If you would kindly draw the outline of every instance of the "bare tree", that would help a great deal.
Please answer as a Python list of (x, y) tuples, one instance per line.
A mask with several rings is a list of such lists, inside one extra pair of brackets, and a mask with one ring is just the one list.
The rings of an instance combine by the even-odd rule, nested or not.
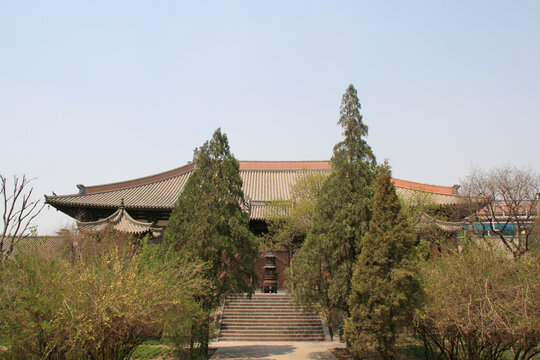
[(476, 168), (472, 170), (470, 175), (462, 181), (462, 190), (468, 201), (471, 215), (470, 220), (475, 231), (483, 238), (495, 238), (500, 240), (505, 248), (512, 253), (514, 257), (521, 257), (529, 248), (529, 238), (534, 226), (534, 221), (539, 215), (540, 176), (529, 167), (522, 169), (508, 165), (487, 171)]
[(4, 258), (12, 253), (16, 244), (31, 234), (33, 220), (36, 218), (43, 208), (44, 204), (40, 204), (40, 201), (32, 199), (33, 188), (29, 185), (33, 179), (28, 179), (25, 175), (21, 178), (14, 176), (12, 185), (9, 183), (6, 177), (0, 174), (0, 197), (2, 198), (3, 212), (3, 227), (0, 239), (0, 259)]

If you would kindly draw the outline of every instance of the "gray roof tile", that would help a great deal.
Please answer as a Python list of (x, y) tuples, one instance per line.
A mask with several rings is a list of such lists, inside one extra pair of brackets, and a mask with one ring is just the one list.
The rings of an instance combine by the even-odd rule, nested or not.
[[(123, 200), (126, 209), (154, 209), (169, 210), (173, 208), (175, 203), (183, 189), (193, 168), (185, 166), (168, 172), (126, 182), (88, 187), (90, 193), (56, 196), (46, 196), (46, 203), (56, 207), (83, 208), (93, 207), (98, 208), (118, 208)], [(329, 161), (323, 161), (319, 162), (240, 162), (240, 172), (243, 182), (243, 188), (246, 200), (257, 203), (257, 206), (251, 206), (251, 219), (265, 219), (263, 204), (273, 200), (291, 199), (291, 188), (298, 178), (310, 172), (320, 171), (329, 172)], [(398, 196), (410, 201), (420, 194), (428, 194), (432, 202), (442, 205), (450, 205), (460, 203), (461, 197), (451, 194), (451, 188), (426, 185), (399, 180), (395, 180)]]

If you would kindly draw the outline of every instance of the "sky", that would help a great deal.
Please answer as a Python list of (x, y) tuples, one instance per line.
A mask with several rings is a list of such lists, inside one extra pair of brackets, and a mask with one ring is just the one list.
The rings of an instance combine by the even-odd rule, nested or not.
[[(334, 144), (341, 140), (341, 129), (337, 126), (341, 97), (350, 83), (356, 87), (369, 133), (367, 140), (380, 162), (388, 158), (395, 178), (440, 185), (456, 185), (475, 167), (487, 169), (508, 164), (540, 171), (539, 133), (540, 126), (540, 1), (203, 1), (0, 1), (0, 175), (30, 176), (38, 199), (45, 194), (76, 194), (76, 184), (95, 185), (131, 179), (179, 167), (192, 159), (193, 149), (208, 140), (219, 126), (228, 136), (232, 152), (240, 160), (330, 160)], [(73, 224), (72, 218), (46, 206), (36, 221), (39, 234), (54, 234), (59, 228)]]

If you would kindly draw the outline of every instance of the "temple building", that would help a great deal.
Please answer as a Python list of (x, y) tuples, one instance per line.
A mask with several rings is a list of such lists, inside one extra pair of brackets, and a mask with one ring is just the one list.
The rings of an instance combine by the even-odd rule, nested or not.
[[(190, 163), (184, 166), (160, 173), (127, 181), (91, 186), (77, 185), (79, 190), (76, 194), (53, 196), (45, 196), (45, 202), (60, 211), (78, 220), (82, 226), (89, 227), (91, 222), (95, 222), (96, 226), (122, 209), (120, 216), (130, 216), (122, 224), (137, 221), (137, 226), (123, 226), (118, 230), (136, 233), (140, 233), (140, 226), (146, 226), (148, 231), (166, 227), (171, 212), (190, 175), (194, 169), (194, 164)], [(247, 203), (246, 211), (250, 214), (250, 222), (252, 230), (257, 233), (265, 229), (265, 205), (271, 201), (290, 199), (291, 188), (298, 178), (310, 172), (330, 172), (331, 161), (239, 161), (244, 193)], [(393, 179), (398, 195), (406, 200), (426, 194), (432, 202), (444, 207), (455, 206), (461, 204), (461, 198), (457, 194), (457, 185), (452, 187), (429, 185), (397, 179)]]
[[(166, 226), (172, 210), (188, 179), (195, 167), (194, 163), (189, 163), (184, 166), (160, 173), (127, 181), (91, 186), (77, 185), (79, 190), (76, 194), (53, 196), (45, 196), (46, 203), (77, 220), (80, 229), (99, 229), (105, 226), (111, 226), (118, 230), (139, 235), (148, 233), (158, 238)], [(241, 175), (246, 203), (245, 211), (249, 213), (251, 231), (256, 234), (264, 233), (267, 229), (265, 205), (274, 200), (290, 200), (292, 186), (301, 177), (309, 173), (319, 172), (330, 173), (331, 161), (239, 161)], [(424, 184), (397, 179), (392, 179), (399, 197), (412, 203), (416, 199), (428, 196), (430, 202), (439, 206), (442, 212), (457, 208), (462, 204), (462, 199), (457, 193), (458, 186), (447, 187)], [(283, 269), (290, 261), (286, 252), (277, 252), (278, 273), (283, 274)], [(256, 269), (260, 265), (262, 273), (263, 260), (261, 264), (256, 263)]]

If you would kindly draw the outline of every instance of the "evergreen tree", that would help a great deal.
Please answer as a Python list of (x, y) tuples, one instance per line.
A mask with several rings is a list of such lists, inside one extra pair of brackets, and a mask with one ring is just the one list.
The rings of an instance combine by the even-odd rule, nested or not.
[(329, 324), (339, 321), (340, 312), (348, 315), (348, 299), (351, 287), (351, 281), (354, 264), (362, 246), (362, 239), (371, 216), (370, 205), (372, 198), (372, 189), (375, 178), (375, 157), (370, 147), (364, 139), (369, 131), (362, 119), (356, 90), (351, 84), (343, 95), (338, 124), (342, 126), (344, 139), (335, 146), (332, 161), (332, 171), (324, 185), (318, 199), (312, 227), (303, 246), (293, 260), (296, 272), (294, 277), (295, 289), (293, 293), (295, 300), (305, 306), (318, 305), (326, 316)]
[[(195, 169), (189, 178), (173, 210), (165, 233), (164, 244), (177, 251), (186, 258), (206, 263), (204, 278), (212, 284), (212, 295), (197, 299), (207, 313), (219, 306), (226, 297), (233, 294), (252, 293), (256, 279), (253, 265), (257, 255), (256, 239), (249, 229), (249, 215), (241, 209), (245, 202), (238, 162), (231, 153), (226, 135), (217, 128), (211, 140), (204, 143), (200, 150)], [(201, 346), (203, 354), (207, 354), (209, 317), (201, 319)]]
[(350, 352), (357, 358), (370, 352), (377, 352), (385, 359), (393, 359), (397, 331), (411, 320), (413, 311), (417, 303), (421, 288), (416, 265), (416, 238), (406, 214), (402, 209), (393, 184), (391, 182), (390, 166), (386, 163), (379, 167), (373, 206), (373, 216), (369, 224), (369, 230), (363, 240), (362, 251), (355, 267), (349, 304), (351, 313), (345, 327), (345, 335)]

